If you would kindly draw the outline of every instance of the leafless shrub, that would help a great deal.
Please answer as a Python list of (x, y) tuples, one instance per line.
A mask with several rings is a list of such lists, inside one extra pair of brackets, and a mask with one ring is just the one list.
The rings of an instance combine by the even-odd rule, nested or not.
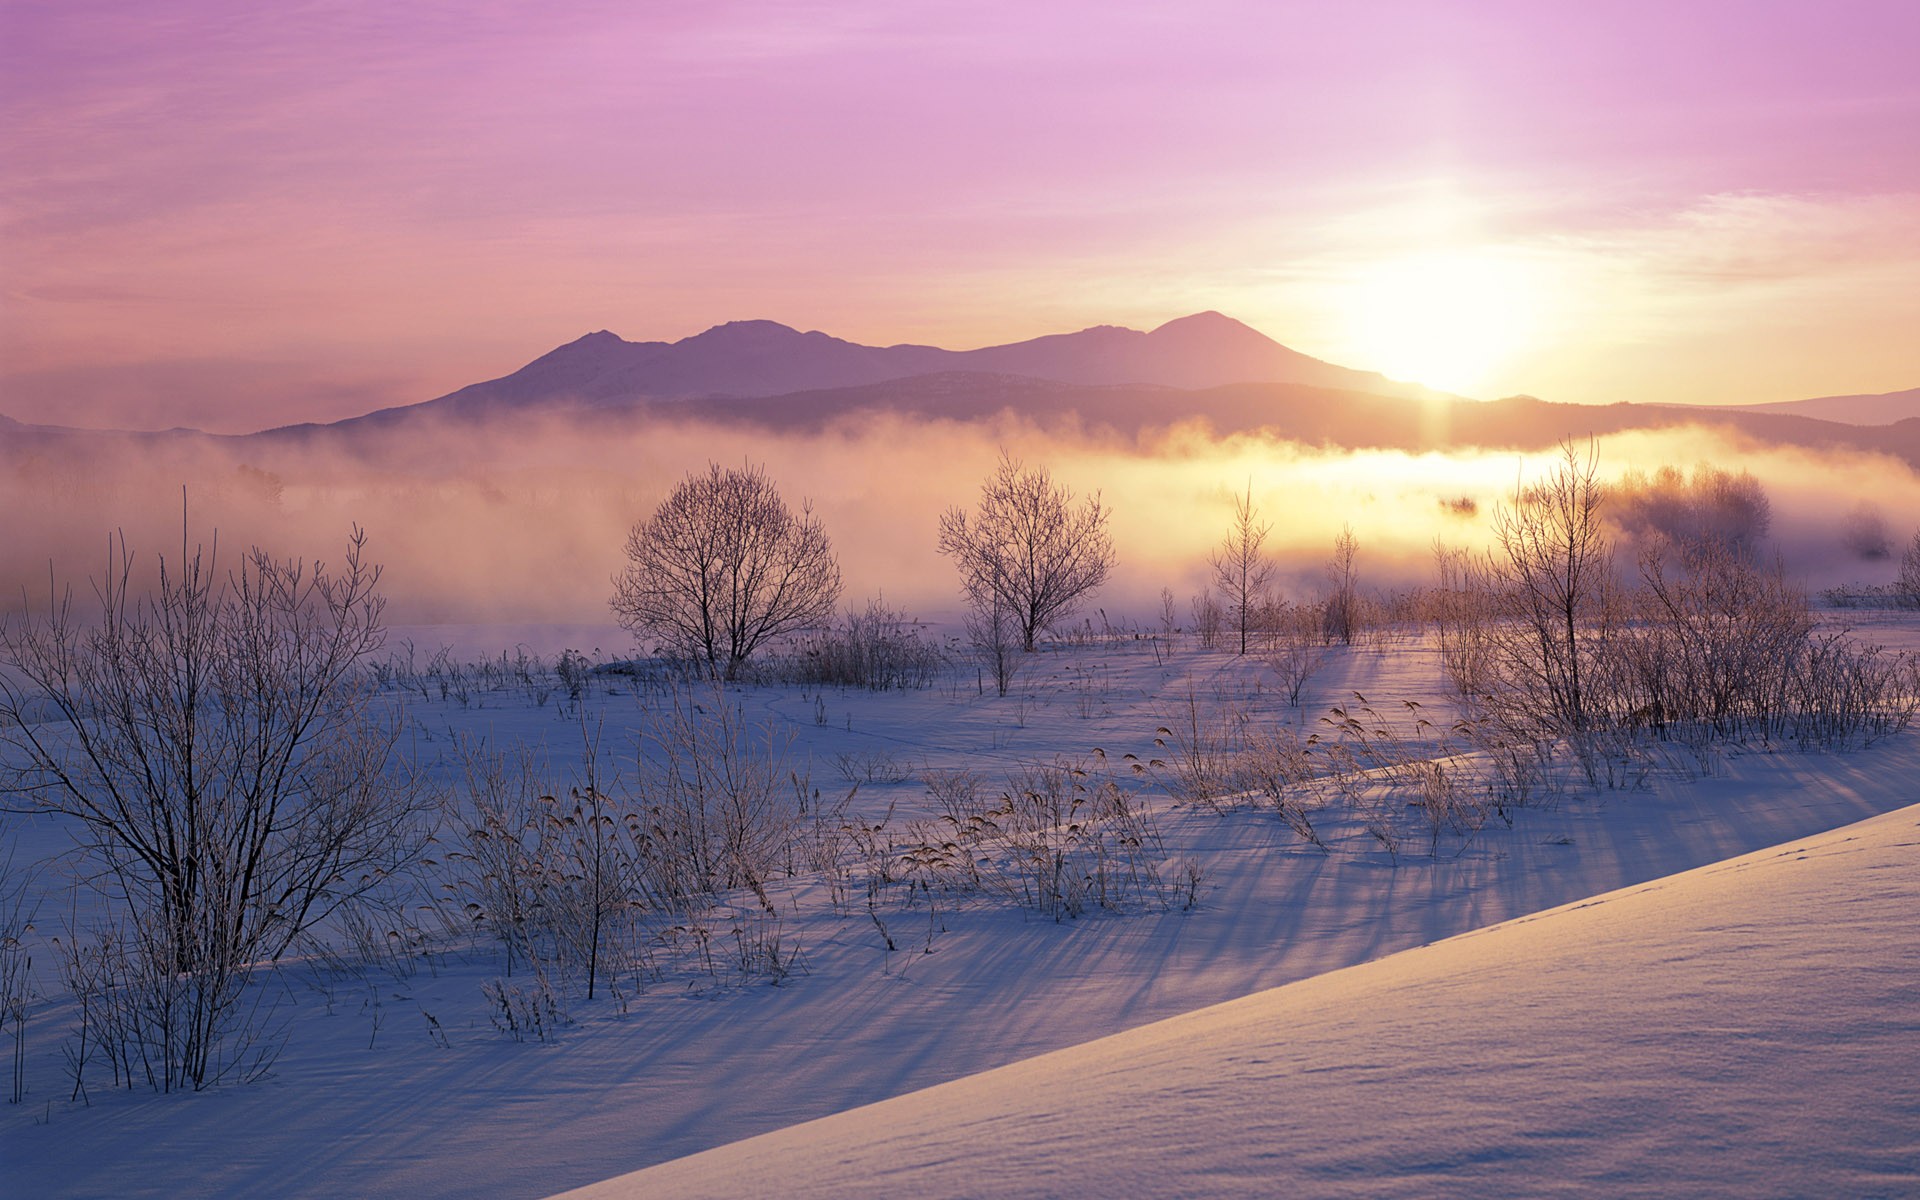
[(86, 1069), (96, 1060), (105, 1059), (115, 1086), (130, 1088), (143, 1085), (160, 1092), (258, 1080), (270, 1070), (281, 1048), (277, 1030), (269, 1026), (261, 993), (247, 990), (248, 974), (208, 970), (182, 971), (167, 966), (164, 956), (177, 932), (171, 927), (155, 930), (153, 913), (134, 912), (101, 921), (85, 932), (71, 931), (57, 942), (61, 980), (74, 997), (80, 1023), (65, 1050), (76, 1099), (86, 1096)]
[(1913, 712), (1905, 659), (1838, 633), (1816, 638), (1808, 596), (1787, 581), (1778, 563), (1767, 568), (1723, 544), (1652, 545), (1642, 553), (1640, 620), (1615, 641), (1619, 727), (1661, 739), (1672, 737), (1700, 750), (1717, 743), (1755, 738), (1831, 747), (1851, 745), (1905, 727)]
[(22, 1103), (25, 1092), (25, 1044), (33, 962), (24, 941), (32, 930), (36, 909), (28, 900), (28, 878), (14, 869), (11, 847), (0, 850), (0, 1032), (5, 1032), (11, 1039), (9, 1103)]
[(341, 572), (280, 561), (255, 548), (223, 579), (203, 549), (161, 564), (153, 593), (133, 593), (134, 553), (120, 541), (113, 569), (95, 586), (101, 616), (90, 626), (79, 621), (69, 593), (52, 601), (45, 617), (10, 621), (0, 631), (0, 741), (11, 763), (3, 784), (13, 802), (71, 819), (84, 833), (89, 869), (110, 905), (96, 960), (113, 985), (93, 998), (104, 1007), (123, 997), (142, 1008), (115, 1018), (138, 1039), (144, 1075), (159, 1090), (206, 1087), (237, 1060), (222, 1045), (254, 1040), (242, 994), (256, 966), (276, 960), (302, 933), (411, 863), (422, 843), (421, 792), (398, 774), (394, 750), (399, 725), (374, 708), (371, 680), (361, 663), (383, 640), (377, 569), (363, 560), (364, 534), (354, 530)]
[(1843, 748), (1864, 744), (1908, 728), (1920, 706), (1920, 663), (1910, 656), (1892, 654), (1877, 646), (1860, 643), (1841, 631), (1809, 640), (1788, 678), (1786, 714), (1780, 732), (1806, 747)]
[(967, 641), (977, 660), (993, 678), (998, 696), (1006, 696), (1023, 663), (1018, 626), (1012, 608), (995, 597), (985, 597), (966, 614), (964, 625)]
[(797, 515), (786, 505), (761, 468), (725, 469), (712, 463), (705, 475), (688, 475), (650, 517), (635, 526), (626, 540), (627, 567), (616, 577), (611, 607), (624, 628), (659, 639), (668, 649), (699, 664), (707, 674), (731, 680), (757, 648), (769, 640), (828, 621), (840, 593), (840, 573), (824, 530), (805, 503)]
[(1764, 569), (1736, 549), (1716, 542), (1656, 543), (1641, 551), (1640, 623), (1618, 643), (1632, 658), (1638, 688), (1628, 696), (1637, 702), (1630, 717), (1644, 710), (1657, 735), (1673, 725), (1692, 727), (1713, 738), (1738, 734), (1741, 726), (1779, 708), (1785, 676), (1805, 646), (1814, 623), (1806, 595), (1787, 582), (1780, 566)]
[(797, 797), (789, 782), (785, 740), (770, 728), (751, 728), (737, 702), (716, 686), (708, 690), (672, 689), (646, 713), (634, 809), (625, 818), (635, 848), (638, 886), (647, 905), (667, 910), (722, 891), (745, 887), (768, 909), (765, 884), (782, 866), (799, 821)]
[(914, 620), (878, 599), (869, 601), (863, 611), (848, 610), (837, 628), (804, 634), (790, 653), (773, 661), (768, 674), (777, 681), (804, 685), (859, 688), (876, 691), (929, 687), (945, 660), (940, 648)]
[(1190, 609), (1195, 633), (1202, 650), (1216, 650), (1224, 621), (1223, 610), (1210, 589), (1204, 589), (1191, 598)]
[(1434, 546), (1439, 585), (1427, 596), (1428, 610), (1434, 623), (1442, 667), (1461, 697), (1478, 697), (1485, 694), (1492, 682), (1490, 677), (1493, 648), (1490, 625), (1495, 618), (1495, 590), (1480, 559), (1465, 550), (1450, 549), (1436, 542)]
[(461, 843), (443, 856), (454, 871), (444, 885), (468, 922), (498, 939), (505, 951), (507, 975), (514, 974), (516, 957), (531, 966), (546, 957), (544, 932), (539, 925), (546, 909), (542, 892), (544, 877), (538, 847), (543, 828), (542, 793), (547, 789), (539, 777), (533, 757), (523, 746), (498, 752), (483, 743), (464, 738), (455, 745), (465, 779), (449, 800), (448, 821)]
[(1267, 623), (1270, 631), (1267, 638), (1266, 663), (1275, 673), (1289, 705), (1298, 708), (1305, 683), (1327, 662), (1328, 651), (1321, 635), (1322, 618), (1316, 609), (1284, 605), (1270, 616)]
[(1899, 572), (1892, 586), (1892, 590), (1898, 604), (1905, 608), (1920, 608), (1920, 532), (1916, 532), (1903, 553)]
[(548, 991), (571, 979), (584, 984), (586, 999), (594, 1000), (602, 981), (642, 965), (634, 944), (638, 903), (633, 880), (636, 866), (618, 806), (602, 785), (598, 764), (599, 730), (582, 723), (582, 767), (572, 782), (560, 786), (547, 781), (524, 746), (499, 753), (475, 741), (458, 744), (464, 779), (460, 802), (450, 804), (449, 821), (461, 844), (446, 855), (451, 877), (444, 885), (470, 926), (490, 932), (503, 946), (508, 977), (523, 964)]
[(905, 783), (913, 778), (914, 770), (912, 762), (883, 749), (842, 751), (834, 756), (834, 766), (844, 780), (851, 785), (868, 784), (894, 784)]
[(569, 781), (552, 785), (523, 748), (499, 754), (475, 743), (461, 743), (465, 802), (452, 811), (463, 845), (448, 856), (452, 877), (446, 885), (467, 922), (503, 942), (510, 979), (518, 962), (530, 969), (530, 989), (491, 992), (503, 1032), (540, 1028), (542, 996), (564, 997), (577, 986), (591, 1002), (602, 985), (624, 1005), (625, 990), (688, 962), (711, 975), (765, 969), (776, 982), (798, 967), (797, 949), (783, 940), (769, 884), (780, 871), (819, 870), (834, 887), (843, 887), (850, 837), (840, 824), (845, 804), (807, 814), (808, 783), (785, 759), (785, 742), (768, 730), (750, 729), (737, 702), (716, 684), (709, 690), (672, 685), (658, 694), (644, 714), (638, 778), (630, 793), (601, 778), (598, 729), (583, 722), (581, 766)]

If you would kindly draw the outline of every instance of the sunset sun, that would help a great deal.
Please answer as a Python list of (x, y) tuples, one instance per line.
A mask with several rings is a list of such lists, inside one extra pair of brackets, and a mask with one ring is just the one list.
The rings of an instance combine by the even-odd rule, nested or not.
[(1383, 260), (1359, 270), (1346, 290), (1343, 318), (1359, 359), (1392, 378), (1420, 382), (1439, 389), (1473, 395), (1483, 392), (1500, 368), (1531, 347), (1541, 332), (1543, 311), (1551, 297), (1529, 264), (1486, 251), (1448, 250)]

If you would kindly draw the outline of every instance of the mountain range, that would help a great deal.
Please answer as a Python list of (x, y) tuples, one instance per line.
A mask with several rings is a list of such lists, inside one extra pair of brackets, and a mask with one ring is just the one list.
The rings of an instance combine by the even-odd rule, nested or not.
[(888, 413), (967, 421), (1009, 412), (1043, 424), (1071, 421), (1131, 433), (1198, 418), (1220, 433), (1261, 430), (1314, 445), (1423, 451), (1460, 447), (1541, 448), (1564, 438), (1685, 425), (1719, 426), (1764, 443), (1882, 451), (1920, 467), (1920, 389), (1877, 396), (1842, 396), (1747, 407), (1557, 404), (1521, 395), (1483, 403), (1312, 358), (1218, 312), (1203, 312), (1143, 332), (1110, 325), (963, 352), (916, 344), (873, 347), (768, 321), (734, 321), (674, 342), (629, 342), (604, 329), (558, 347), (507, 376), (470, 385), (438, 398), (327, 424), (293, 425), (235, 437), (192, 433), (100, 434), (0, 420), (0, 449), (79, 452), (100, 438), (297, 444), (314, 441), (370, 449), (390, 432), (443, 426), (495, 426), (562, 413), (581, 421), (620, 422), (691, 417), (776, 430), (812, 428), (865, 414)]
[(764, 320), (729, 322), (676, 342), (629, 342), (604, 329), (560, 346), (505, 377), (474, 384), (424, 403), (383, 410), (335, 424), (388, 424), (429, 415), (467, 419), (535, 408), (626, 409), (672, 404), (737, 413), (757, 408), (766, 419), (782, 424), (784, 404), (743, 405), (739, 401), (828, 393), (919, 381), (899, 388), (904, 394), (955, 393), (973, 388), (990, 393), (1031, 391), (1035, 385), (1159, 387), (1187, 391), (1245, 382), (1276, 383), (1414, 398), (1438, 397), (1430, 389), (1311, 358), (1219, 313), (1205, 312), (1166, 323), (1147, 333), (1110, 325), (963, 352), (922, 345), (866, 346)]

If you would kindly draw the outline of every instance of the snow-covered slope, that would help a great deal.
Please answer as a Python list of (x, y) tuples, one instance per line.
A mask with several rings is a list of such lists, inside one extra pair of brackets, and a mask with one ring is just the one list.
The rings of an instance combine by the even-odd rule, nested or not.
[(583, 1199), (650, 1197), (1437, 1195), (1920, 1195), (1920, 944), (1911, 922), (1920, 905), (1920, 808), (1907, 808), (1836, 831), (1645, 884), (669, 1163), (570, 1194)]

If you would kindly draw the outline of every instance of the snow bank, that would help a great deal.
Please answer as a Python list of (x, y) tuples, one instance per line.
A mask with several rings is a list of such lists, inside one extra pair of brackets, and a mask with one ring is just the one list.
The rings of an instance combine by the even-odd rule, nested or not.
[(1294, 1195), (1913, 1195), (1920, 1194), (1920, 944), (1911, 923), (1920, 906), (1920, 806), (1644, 884), (670, 1162), (567, 1194), (572, 1197)]

